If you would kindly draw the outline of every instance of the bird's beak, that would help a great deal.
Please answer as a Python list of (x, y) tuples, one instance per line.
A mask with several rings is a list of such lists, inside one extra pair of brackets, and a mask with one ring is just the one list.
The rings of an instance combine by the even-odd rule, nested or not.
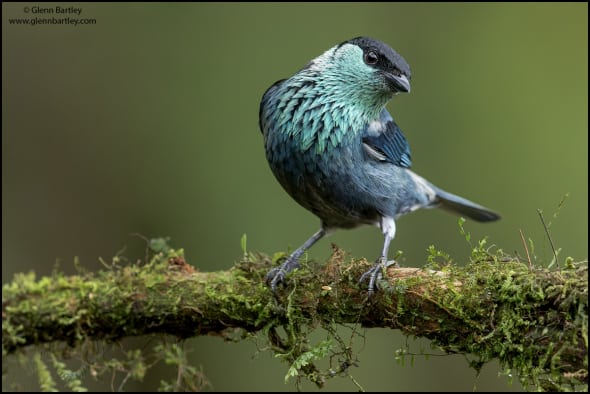
[(401, 75), (399, 76), (391, 73), (387, 73), (386, 78), (390, 86), (394, 92), (404, 92), (409, 93), (411, 89), (409, 81), (405, 75)]

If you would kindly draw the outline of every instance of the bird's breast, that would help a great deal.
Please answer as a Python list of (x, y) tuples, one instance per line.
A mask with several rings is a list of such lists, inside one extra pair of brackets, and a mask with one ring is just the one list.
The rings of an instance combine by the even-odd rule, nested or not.
[(318, 95), (317, 85), (305, 84), (300, 86), (279, 85), (265, 94), (261, 107), (260, 122), (265, 141), (267, 159), (275, 176), (286, 191), (300, 204), (321, 218), (324, 223), (339, 227), (352, 227), (361, 223), (371, 223), (377, 220), (378, 213), (368, 197), (363, 173), (365, 166), (365, 154), (362, 147), (361, 132), (369, 122), (368, 115), (360, 110), (354, 104), (335, 100), (332, 96)]
[(374, 222), (378, 213), (358, 197), (362, 194), (356, 190), (360, 187), (359, 179), (362, 179), (363, 155), (360, 138), (355, 138), (356, 134), (350, 130), (344, 131), (335, 126), (329, 130), (311, 127), (306, 129), (301, 125), (302, 129), (289, 132), (269, 132), (266, 146), (268, 162), (275, 176), (286, 191), (300, 204), (321, 218), (324, 223), (339, 227), (352, 227), (362, 222)]

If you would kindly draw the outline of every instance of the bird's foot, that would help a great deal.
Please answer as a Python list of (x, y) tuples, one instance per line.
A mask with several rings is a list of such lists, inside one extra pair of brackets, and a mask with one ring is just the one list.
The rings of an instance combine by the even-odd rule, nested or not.
[(369, 279), (368, 294), (370, 298), (377, 289), (376, 285), (378, 281), (382, 279), (382, 275), (383, 269), (393, 265), (394, 266), (399, 267), (399, 264), (394, 260), (387, 261), (386, 257), (380, 257), (372, 268), (371, 268), (362, 275), (358, 283), (364, 282), (368, 277)]
[(286, 274), (299, 267), (298, 256), (290, 255), (287, 260), (278, 267), (273, 268), (267, 273), (266, 278), (266, 282), (274, 293), (278, 284), (284, 281)]

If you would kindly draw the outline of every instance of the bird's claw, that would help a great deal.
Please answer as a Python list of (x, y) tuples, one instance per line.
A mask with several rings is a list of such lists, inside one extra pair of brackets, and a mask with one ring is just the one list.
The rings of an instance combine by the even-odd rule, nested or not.
[(267, 273), (266, 278), (266, 282), (269, 286), (271, 288), (272, 292), (275, 292), (276, 288), (279, 283), (283, 282), (286, 274), (286, 271), (282, 269), (282, 264), (280, 267), (276, 267), (272, 269)]
[(370, 298), (377, 289), (377, 282), (382, 279), (382, 269), (391, 266), (399, 266), (399, 264), (394, 260), (387, 261), (387, 259), (381, 256), (377, 261), (369, 270), (362, 274), (359, 280), (359, 284), (363, 282), (368, 278), (369, 278), (368, 294)]
[(269, 286), (274, 293), (278, 285), (278, 284), (284, 282), (285, 276), (290, 272), (299, 266), (297, 259), (294, 259), (290, 256), (283, 264), (270, 270), (269, 271), (266, 276), (266, 282)]

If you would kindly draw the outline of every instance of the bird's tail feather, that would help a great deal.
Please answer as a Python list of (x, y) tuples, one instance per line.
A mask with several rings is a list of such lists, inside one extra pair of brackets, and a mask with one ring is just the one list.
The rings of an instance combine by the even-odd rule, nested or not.
[(500, 219), (500, 215), (487, 208), (461, 197), (435, 187), (436, 195), (436, 201), (439, 205), (440, 208), (450, 211), (454, 213), (464, 215), (474, 220), (481, 222), (485, 222), (494, 221)]

